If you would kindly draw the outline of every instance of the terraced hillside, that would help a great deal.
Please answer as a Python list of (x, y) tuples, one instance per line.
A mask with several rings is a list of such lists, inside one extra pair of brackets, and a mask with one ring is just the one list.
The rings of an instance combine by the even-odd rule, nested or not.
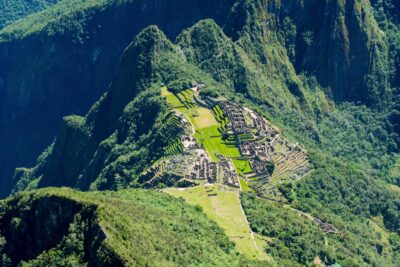
[(255, 112), (238, 104), (232, 105), (222, 98), (216, 99), (201, 95), (201, 89), (207, 85), (201, 84), (174, 94), (165, 87), (162, 88), (162, 94), (180, 118), (180, 124), (184, 126), (185, 130), (180, 139), (173, 142), (173, 146), (182, 149), (182, 154), (176, 153), (171, 157), (163, 159), (155, 164), (144, 176), (148, 177), (150, 172), (157, 175), (151, 179), (151, 184), (162, 181), (164, 171), (167, 185), (215, 183), (234, 188), (250, 190), (253, 188), (259, 195), (272, 200), (286, 202), (285, 198), (278, 189), (278, 185), (297, 181), (310, 170), (305, 149), (298, 145), (288, 141), (281, 136), (278, 129)]
[[(223, 29), (213, 20), (200, 21), (180, 34), (174, 44), (155, 25), (144, 29), (127, 48), (107, 92), (92, 107), (86, 116), (69, 116), (64, 119), (54, 143), (41, 155), (33, 169), (21, 168), (15, 173), (16, 191), (52, 186), (67, 186), (82, 190), (119, 190), (130, 187), (162, 188), (199, 206), (193, 208), (211, 215), (240, 251), (249, 258), (268, 259), (280, 266), (312, 265), (313, 260), (329, 266), (337, 263), (346, 266), (395, 266), (399, 258), (400, 208), (394, 185), (390, 187), (387, 182), (396, 183), (396, 171), (384, 173), (393, 165), (392, 155), (396, 149), (396, 136), (384, 114), (354, 103), (338, 105), (332, 101), (349, 95), (364, 98), (354, 93), (355, 87), (346, 92), (345, 84), (352, 84), (356, 79), (341, 83), (342, 75), (325, 77), (323, 72), (315, 75), (296, 71), (296, 66), (304, 60), (309, 64), (321, 38), (320, 29), (309, 29), (307, 11), (314, 6), (336, 12), (324, 15), (338, 36), (346, 32), (365, 41), (364, 29), (374, 30), (376, 26), (356, 28), (372, 18), (366, 1), (359, 5), (357, 1), (240, 1), (232, 9)], [(370, 219), (381, 215), (384, 228), (394, 233), (384, 242)], [(341, 42), (332, 51), (340, 61), (328, 61), (330, 66), (341, 62)], [(241, 212), (240, 202), (251, 211), (244, 216)], [(364, 90), (387, 90), (377, 84)], [(280, 27), (284, 27), (290, 35), (279, 35)], [(337, 230), (324, 232), (324, 227), (331, 227)], [(366, 75), (365, 66), (356, 69)], [(332, 99), (328, 93), (339, 89)], [(244, 191), (251, 193), (246, 203)], [(144, 3), (148, 0), (138, 0), (130, 3)], [(162, 5), (170, 1), (153, 1)], [(379, 70), (367, 79), (373, 80)], [(302, 10), (300, 18), (294, 10)], [(307, 147), (293, 142), (287, 140), (296, 140)], [(293, 47), (291, 57), (287, 47)], [(355, 73), (342, 68), (345, 73)], [(10, 225), (18, 225), (17, 220)]]

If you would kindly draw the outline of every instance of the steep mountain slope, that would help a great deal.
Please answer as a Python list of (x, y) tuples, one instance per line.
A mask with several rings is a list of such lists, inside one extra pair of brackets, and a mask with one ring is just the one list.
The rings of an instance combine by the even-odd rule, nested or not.
[[(1, 162), (8, 162), (0, 167), (4, 193), (8, 190), (13, 167), (33, 163), (35, 155), (50, 143), (57, 129), (59, 119), (64, 115), (74, 113), (83, 114), (104, 91), (114, 72), (117, 62), (125, 47), (140, 30), (150, 24), (156, 24), (172, 39), (183, 29), (203, 18), (213, 18), (227, 36), (238, 45), (231, 54), (217, 59), (222, 65), (213, 70), (213, 77), (220, 81), (228, 82), (235, 90), (260, 103), (269, 104), (277, 112), (293, 103), (293, 97), (303, 100), (304, 89), (295, 73), (307, 72), (307, 77), (315, 76), (326, 92), (337, 100), (361, 101), (375, 107), (388, 107), (391, 102), (391, 82), (386, 73), (388, 54), (387, 42), (372, 15), (370, 4), (366, 0), (332, 1), (328, 0), (286, 1), (245, 0), (207, 1), (162, 1), (144, 0), (126, 1), (88, 1), (76, 3), (72, 1), (58, 3), (45, 11), (11, 25), (0, 32), (0, 89), (0, 110), (1, 114), (0, 129)], [(231, 69), (221, 69), (226, 56), (235, 57), (240, 61)], [(188, 60), (194, 63), (202, 58), (189, 56)], [(108, 38), (111, 31), (114, 38)], [(204, 68), (213, 64), (204, 64)]]
[[(397, 266), (400, 258), (400, 187), (396, 101), (398, 82), (397, 50), (398, 24), (391, 8), (379, 9), (379, 1), (373, 1), (375, 11), (367, 0), (332, 1), (328, 0), (281, 1), (239, 0), (234, 2), (192, 1), (144, 1), (108, 2), (88, 1), (81, 5), (56, 5), (51, 9), (10, 26), (1, 32), (0, 55), (8, 60), (0, 68), (1, 100), (0, 104), (5, 130), (0, 136), (6, 161), (9, 157), (31, 149), (50, 143), (56, 119), (72, 108), (81, 114), (95, 95), (85, 89), (96, 88), (98, 96), (105, 82), (112, 81), (107, 91), (84, 117), (74, 116), (65, 117), (53, 143), (40, 157), (32, 169), (21, 168), (16, 171), (14, 192), (51, 186), (67, 186), (82, 190), (115, 190), (130, 187), (159, 188), (176, 185), (190, 187), (194, 185), (191, 179), (161, 174), (187, 155), (183, 147), (193, 145), (199, 154), (198, 177), (204, 164), (209, 166), (208, 156), (231, 178), (234, 171), (242, 172), (239, 180), (212, 181), (214, 189), (200, 183), (201, 198), (180, 189), (172, 195), (181, 195), (201, 205), (204, 197), (211, 205), (203, 209), (212, 214), (226, 214), (241, 207), (228, 209), (217, 204), (230, 202), (223, 198), (226, 190), (237, 199), (240, 192), (256, 190), (257, 196), (242, 194), (242, 203), (252, 230), (264, 240), (260, 246), (279, 265), (309, 265), (316, 261), (327, 265), (338, 263), (344, 266)], [(249, 147), (277, 140), (276, 133), (282, 136), (277, 148), (283, 146), (301, 156), (301, 160), (282, 153), (278, 160), (306, 162), (307, 169), (296, 179), (278, 179), (272, 191), (264, 190), (261, 194), (253, 184), (270, 185), (267, 173), (279, 168), (279, 176), (287, 173), (289, 163), (280, 170), (273, 152), (251, 159), (269, 163), (258, 168), (266, 179), (248, 174), (253, 171), (240, 146), (243, 142)], [(153, 21), (161, 27), (147, 26), (125, 49), (114, 78), (110, 79), (119, 55), (134, 33)], [(142, 14), (140, 22), (127, 32), (119, 26), (129, 22), (131, 14)], [(34, 118), (29, 110), (43, 103), (54, 104)], [(10, 51), (20, 51), (28, 56), (19, 62), (12, 59)], [(248, 128), (254, 122), (259, 125), (273, 125), (262, 134), (257, 132), (260, 128)], [(44, 49), (36, 52), (22, 52), (36, 44)], [(32, 60), (44, 52), (48, 57), (44, 62)], [(22, 132), (17, 123), (28, 119), (32, 125), (26, 124)], [(47, 75), (48, 67), (63, 71)], [(85, 90), (77, 103), (76, 90)], [(73, 77), (74, 90), (68, 90), (67, 86)], [(190, 12), (188, 20), (179, 18), (185, 12)], [(60, 102), (65, 104), (60, 113), (52, 112), (60, 107)], [(159, 20), (149, 15), (167, 14)], [(188, 127), (193, 132), (181, 139)], [(238, 134), (236, 127), (244, 127), (246, 131)], [(115, 32), (116, 38), (109, 38), (108, 32)], [(31, 82), (28, 88), (22, 84), (25, 80)], [(63, 37), (74, 37), (68, 44)], [(163, 9), (176, 3), (173, 10)], [(105, 74), (97, 79), (92, 73)], [(391, 16), (389, 22), (379, 16)], [(113, 16), (117, 17), (115, 25), (110, 21)], [(192, 6), (202, 6), (197, 13)], [(16, 116), (9, 116), (6, 112), (14, 111)], [(216, 19), (198, 20), (210, 16)]]
[(154, 191), (133, 190), (127, 191), (96, 193), (81, 193), (66, 189), (57, 189), (53, 188), (17, 195), (0, 203), (0, 266), (16, 266), (24, 261), (24, 266), (87, 266), (146, 266), (150, 265), (165, 266), (187, 266), (191, 265), (202, 266), (257, 266), (257, 262), (252, 262), (242, 259), (220, 228), (200, 211), (186, 204), (182, 201)]
[[(15, 190), (51, 186), (69, 186), (83, 190), (112, 189), (144, 186), (150, 177), (139, 175), (166, 154), (166, 148), (177, 139), (180, 129), (176, 124), (168, 125), (171, 109), (161, 94), (161, 83), (167, 84), (171, 88), (194, 81), (202, 81), (207, 85), (201, 95), (223, 95), (231, 99), (236, 99), (266, 115), (285, 128), (287, 135), (306, 143), (314, 170), (299, 182), (283, 184), (278, 188), (288, 204), (327, 222), (344, 228), (354, 237), (364, 229), (372, 229), (368, 222), (374, 217), (382, 215), (384, 228), (394, 232), (389, 242), (385, 242), (385, 248), (388, 252), (384, 261), (390, 265), (395, 263), (399, 252), (396, 243), (398, 239), (400, 216), (397, 193), (390, 191), (386, 183), (377, 179), (385, 176), (385, 170), (392, 162), (389, 152), (394, 149), (393, 136), (388, 136), (390, 129), (376, 114), (367, 108), (350, 105), (337, 108), (325, 98), (319, 86), (304, 78), (293, 75), (293, 82), (299, 82), (297, 98), (288, 87), (279, 87), (278, 95), (262, 102), (263, 92), (253, 91), (257, 72), (252, 68), (253, 64), (241, 46), (231, 42), (213, 21), (207, 20), (198, 23), (178, 36), (176, 46), (156, 27), (152, 26), (142, 31), (126, 49), (115, 78), (111, 84), (109, 90), (93, 107), (85, 118), (75, 116), (65, 118), (63, 125), (54, 143), (39, 159), (36, 167), (29, 169), (18, 169), (15, 178), (18, 182)], [(235, 70), (245, 70), (248, 77), (244, 93), (234, 94)], [(360, 264), (379, 261), (374, 250), (374, 257), (365, 256), (371, 248), (359, 248), (359, 257), (355, 261)], [(351, 250), (370, 239), (355, 240), (351, 239)], [(344, 253), (337, 261), (343, 261), (352, 255)], [(227, 46), (226, 53), (216, 53), (221, 46)], [(164, 134), (173, 127), (174, 136)], [(211, 40), (203, 45), (199, 42), (205, 38)], [(278, 80), (275, 85), (286, 84)], [(386, 142), (381, 144), (385, 134)], [(305, 249), (300, 255), (308, 253)], [(266, 82), (259, 78), (259, 83)], [(254, 100), (250, 101), (242, 95)], [(204, 45), (210, 45), (205, 50)], [(370, 133), (381, 134), (376, 136)]]
[(60, 119), (67, 114), (85, 114), (90, 107), (104, 92), (115, 71), (118, 62), (125, 48), (137, 33), (149, 24), (158, 24), (171, 38), (181, 30), (202, 18), (213, 17), (218, 21), (223, 20), (233, 0), (224, 2), (218, 1), (182, 1), (174, 0), (166, 1), (144, 0), (134, 1), (130, 0), (118, 1), (74, 1), (61, 2), (44, 11), (3, 29), (0, 34), (0, 144), (1, 148), (0, 157), (1, 196), (10, 191), (10, 178), (16, 166), (32, 164), (37, 154), (50, 144), (57, 131)]
[(13, 22), (16, 20), (23, 18), (31, 14), (42, 10), (58, 2), (60, 0), (35, 0), (31, 1), (17, 0), (0, 0), (0, 29)]
[(151, 26), (140, 33), (125, 51), (115, 78), (111, 84), (109, 90), (92, 108), (85, 118), (75, 116), (65, 118), (58, 137), (50, 151), (39, 163), (37, 167), (24, 173), (18, 187), (22, 185), (26, 180), (30, 181), (40, 178), (39, 187), (50, 186), (70, 186), (79, 188), (83, 190), (94, 189), (115, 189), (126, 186), (136, 180), (138, 175), (162, 155), (163, 148), (171, 141), (164, 136), (163, 119), (169, 110), (160, 93), (160, 87), (151, 84), (160, 80), (167, 81), (185, 77), (189, 79), (199, 80), (208, 76), (195, 68), (185, 63), (183, 58), (179, 56), (173, 45), (157, 27)]
[(243, 206), (252, 227), (254, 231), (268, 237), (266, 249), (268, 254), (272, 255), (281, 266), (301, 266), (313, 264), (317, 254), (328, 265), (332, 265), (339, 261), (342, 266), (358, 266), (367, 265), (388, 266), (392, 265), (396, 266), (398, 259), (392, 260), (391, 256), (392, 252), (389, 240), (391, 234), (383, 231), (377, 227), (367, 227), (361, 224), (358, 228), (340, 226), (339, 230), (332, 225), (324, 223), (319, 219), (287, 206), (283, 207), (276, 203), (272, 203), (255, 197), (250, 194), (244, 194), (242, 197)]

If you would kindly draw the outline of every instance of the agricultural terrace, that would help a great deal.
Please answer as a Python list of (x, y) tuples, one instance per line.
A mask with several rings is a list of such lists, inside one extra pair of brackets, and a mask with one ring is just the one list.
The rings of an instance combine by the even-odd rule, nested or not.
[[(226, 122), (220, 123), (224, 113), (222, 111), (217, 105), (214, 111), (217, 117), (215, 117), (212, 111), (206, 108), (201, 107), (194, 101), (193, 97), (195, 93), (193, 90), (189, 89), (183, 91), (176, 95), (168, 91), (167, 87), (162, 87), (162, 95), (166, 97), (167, 101), (173, 108), (186, 116), (194, 127), (195, 132), (194, 136), (199, 143), (204, 146), (204, 147), (211, 157), (215, 162), (219, 162), (217, 155), (221, 155), (227, 158), (240, 158), (241, 156), (235, 142), (224, 141), (222, 138), (223, 129)], [(247, 161), (248, 167), (243, 168), (244, 171), (237, 169), (238, 174), (249, 171), (250, 165)], [(234, 159), (235, 167), (242, 167), (243, 164), (236, 164)]]
[(182, 189), (169, 188), (164, 190), (165, 192), (176, 197), (183, 197), (189, 204), (201, 206), (208, 217), (218, 223), (219, 226), (225, 230), (225, 232), (236, 245), (237, 249), (248, 258), (252, 259), (267, 260), (268, 257), (263, 250), (265, 246), (265, 241), (256, 235), (252, 233), (246, 218), (241, 208), (240, 201), (236, 192), (233, 191), (221, 190), (220, 190), (217, 185), (209, 187), (201, 186), (192, 188)]

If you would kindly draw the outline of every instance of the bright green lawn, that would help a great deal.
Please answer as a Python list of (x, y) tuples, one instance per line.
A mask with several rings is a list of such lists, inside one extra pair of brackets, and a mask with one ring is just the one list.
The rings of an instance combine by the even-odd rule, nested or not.
[(241, 174), (246, 174), (252, 172), (251, 166), (249, 161), (248, 160), (238, 159), (233, 159), (233, 162), (237, 171)]
[(160, 90), (162, 90), (162, 96), (166, 97), (168, 103), (174, 108), (181, 108), (185, 106), (180, 102), (180, 101), (175, 95), (168, 91), (166, 87), (164, 87)]
[(218, 125), (198, 130), (195, 134), (195, 138), (202, 144), (203, 144), (205, 149), (209, 152), (214, 161), (219, 161), (215, 154), (219, 154), (228, 158), (237, 157), (241, 157), (240, 153), (236, 146), (230, 146), (226, 145), (225, 141), (222, 140), (221, 134), (218, 129)]

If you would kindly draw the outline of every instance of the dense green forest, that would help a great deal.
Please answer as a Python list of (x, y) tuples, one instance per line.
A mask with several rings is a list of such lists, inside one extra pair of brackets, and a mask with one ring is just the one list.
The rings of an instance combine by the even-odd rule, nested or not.
[[(324, 265), (359, 266), (398, 266), (400, 259), (400, 166), (399, 149), (400, 43), (399, 6), (396, 1), (378, 1), (350, 0), (333, 2), (327, 0), (283, 1), (226, 1), (226, 7), (215, 5), (213, 15), (204, 15), (213, 1), (207, 1), (198, 18), (171, 27), (159, 21), (159, 26), (144, 27), (124, 50), (122, 57), (107, 90), (85, 115), (65, 117), (53, 142), (38, 158), (35, 167), (16, 169), (13, 192), (18, 194), (2, 203), (0, 225), (0, 247), (7, 255), (2, 262), (17, 261), (10, 246), (10, 229), (18, 229), (24, 218), (12, 214), (32, 205), (48, 194), (101, 207), (98, 216), (110, 217), (110, 229), (120, 230), (115, 235), (116, 247), (110, 248), (124, 259), (143, 265), (159, 251), (160, 263), (175, 265), (240, 265), (240, 257), (221, 230), (201, 213), (201, 207), (188, 207), (180, 200), (175, 200), (153, 191), (122, 190), (128, 188), (141, 188), (147, 181), (139, 179), (141, 173), (165, 155), (165, 148), (175, 141), (182, 129), (168, 120), (172, 110), (161, 94), (161, 87), (167, 85), (177, 93), (194, 80), (207, 84), (203, 95), (223, 96), (255, 110), (279, 127), (285, 137), (306, 147), (313, 170), (298, 182), (279, 185), (279, 189), (288, 203), (275, 203), (248, 193), (242, 193), (241, 201), (252, 230), (266, 239), (265, 250), (278, 266), (312, 266), (317, 256)], [(85, 2), (81, 5), (57, 4), (45, 11), (11, 25), (0, 32), (0, 50), (12, 49), (14, 40), (22, 43), (39, 33), (54, 38), (49, 43), (50, 50), (55, 36), (73, 36), (72, 47), (88, 57), (88, 71), (96, 67), (95, 50), (91, 43), (91, 30), (101, 32), (95, 17), (106, 9), (119, 14), (124, 7), (130, 7), (129, 1)], [(82, 235), (88, 222), (75, 215), (63, 238), (51, 244), (51, 250), (26, 257), (33, 266), (60, 260), (83, 264), (86, 258), (82, 254)], [(68, 190), (34, 191), (30, 193), (16, 193), (50, 186), (66, 186), (84, 191), (119, 190), (124, 191), (79, 193)], [(120, 233), (125, 233), (150, 254), (140, 255), (136, 249), (125, 251), (126, 244)], [(138, 237), (123, 225), (133, 225), (132, 220), (139, 220), (139, 230), (149, 234), (150, 238)], [(36, 92), (32, 91), (30, 96), (15, 93), (11, 101), (17, 107)], [(135, 9), (147, 10), (148, 6), (159, 8), (158, 3), (142, 0)], [(337, 233), (325, 233), (315, 218), (337, 229)], [(117, 208), (127, 203), (134, 206), (127, 217)], [(177, 245), (172, 247), (155, 245), (157, 234), (163, 235), (160, 241)], [(172, 259), (168, 255), (175, 248), (183, 252)], [(11, 92), (21, 89), (20, 83), (6, 88)], [(35, 73), (43, 73), (42, 63), (35, 65)], [(13, 74), (5, 74), (0, 81), (11, 81)], [(163, 230), (153, 232), (152, 226), (146, 226), (146, 221)], [(59, 60), (67, 65), (72, 63), (61, 55)], [(110, 52), (97, 52), (103, 57), (114, 55)], [(70, 70), (65, 77), (80, 76)], [(189, 222), (199, 226), (190, 229), (185, 225)], [(79, 114), (85, 114), (85, 110), (72, 109)], [(204, 239), (194, 241), (199, 232)], [(34, 81), (31, 88), (41, 88)], [(62, 84), (57, 78), (51, 84)], [(182, 248), (176, 240), (184, 240)], [(105, 212), (108, 208), (118, 215)], [(253, 266), (255, 262), (241, 262)], [(165, 131), (172, 133), (166, 138)]]
[(31, 0), (27, 1), (21, 0), (15, 0), (11, 1), (5, 0), (0, 0), (0, 29), (13, 22), (17, 20), (25, 17), (31, 14), (42, 10), (58, 2), (60, 0)]
[(335, 225), (339, 226), (339, 233), (326, 233), (314, 222), (312, 217), (305, 216), (300, 212), (288, 206), (284, 207), (279, 204), (267, 201), (250, 194), (244, 194), (242, 197), (243, 206), (254, 232), (259, 233), (268, 238), (267, 243), (266, 251), (274, 257), (281, 266), (295, 266), (312, 265), (317, 254), (327, 266), (338, 263), (344, 266), (362, 266), (366, 265), (377, 266), (389, 266), (395, 264), (399, 261), (399, 250), (391, 250), (390, 241), (397, 245), (400, 239), (394, 234), (388, 234), (377, 227), (371, 227), (372, 222), (366, 223), (358, 220), (350, 225), (342, 221), (335, 221)]

